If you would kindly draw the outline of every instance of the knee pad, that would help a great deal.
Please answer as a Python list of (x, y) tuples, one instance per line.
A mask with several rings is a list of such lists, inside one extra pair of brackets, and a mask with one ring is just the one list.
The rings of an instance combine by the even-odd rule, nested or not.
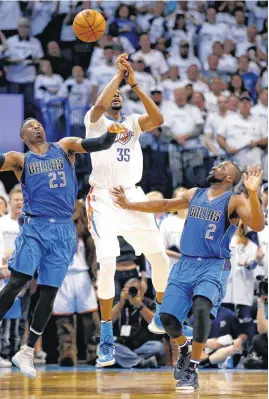
[(168, 271), (169, 259), (166, 253), (162, 252), (157, 254), (151, 255), (145, 255), (149, 262), (150, 262), (152, 270), (152, 279), (153, 285), (154, 287), (157, 292), (164, 292), (166, 288), (167, 284), (168, 276)]
[(105, 258), (101, 260), (100, 261), (100, 267), (98, 285), (98, 297), (101, 299), (109, 299), (114, 298), (115, 294), (115, 286), (114, 279), (116, 268), (116, 259), (115, 257), (111, 257), (109, 258)]
[(177, 338), (181, 336), (182, 334), (182, 326), (181, 324), (175, 316), (167, 313), (160, 313), (160, 318), (165, 331), (171, 338)]
[(208, 298), (201, 296), (196, 296), (193, 302), (194, 331), (193, 338), (194, 342), (205, 343), (207, 340), (210, 332), (211, 326), (210, 314), (213, 306), (212, 302)]

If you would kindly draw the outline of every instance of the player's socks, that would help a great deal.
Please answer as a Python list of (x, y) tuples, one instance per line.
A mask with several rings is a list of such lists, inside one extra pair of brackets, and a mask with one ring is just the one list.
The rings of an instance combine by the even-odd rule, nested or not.
[(186, 341), (183, 345), (179, 346), (179, 354), (176, 365), (174, 369), (174, 379), (179, 381), (182, 377), (185, 371), (189, 365), (191, 354), (192, 347), (190, 341), (186, 340)]
[(34, 348), (36, 343), (42, 334), (32, 329), (32, 327), (30, 327), (30, 330), (27, 338), (26, 343), (28, 347)]
[(98, 352), (98, 357), (97, 364), (102, 367), (109, 366), (115, 364), (114, 351), (115, 353), (114, 340), (113, 334), (112, 321), (110, 320), (108, 321), (101, 321), (101, 334), (99, 347)]
[(21, 373), (33, 379), (36, 378), (36, 371), (33, 363), (34, 355), (34, 348), (29, 347), (25, 344), (26, 345), (21, 346), (20, 351), (16, 353), (16, 354), (12, 359), (13, 364), (20, 368)]
[(160, 310), (161, 304), (156, 301), (156, 309), (155, 314), (151, 322), (148, 326), (148, 330), (153, 333), (158, 334), (165, 334), (165, 331), (161, 322), (160, 317)]

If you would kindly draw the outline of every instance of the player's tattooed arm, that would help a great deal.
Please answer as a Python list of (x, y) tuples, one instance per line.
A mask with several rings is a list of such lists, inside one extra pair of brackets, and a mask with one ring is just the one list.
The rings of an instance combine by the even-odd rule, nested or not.
[(188, 208), (190, 202), (197, 188), (191, 189), (183, 193), (178, 197), (174, 199), (167, 199), (151, 201), (139, 202), (129, 202), (124, 192), (123, 187), (114, 187), (110, 192), (115, 198), (114, 202), (122, 208), (125, 209), (149, 213), (164, 213), (170, 211), (175, 211)]
[(14, 172), (19, 179), (20, 179), (22, 171), (23, 171), (24, 163), (24, 154), (18, 152), (12, 151), (4, 154), (0, 154), (0, 172), (9, 171), (14, 171)]
[(229, 208), (230, 214), (235, 211), (244, 224), (248, 226), (254, 231), (258, 232), (263, 230), (264, 226), (264, 216), (259, 198), (259, 193), (260, 187), (262, 180), (263, 172), (260, 166), (249, 166), (248, 169), (248, 173), (243, 175), (244, 180), (244, 184), (248, 192), (249, 198), (248, 200), (239, 195), (236, 195), (231, 198), (231, 202)]
[(83, 139), (76, 137), (68, 137), (63, 139), (59, 141), (59, 144), (71, 158), (76, 153), (80, 153), (95, 152), (109, 149), (114, 142), (117, 134), (125, 134), (128, 130), (119, 123), (114, 123), (107, 127), (107, 132), (101, 136), (96, 138), (91, 138)]

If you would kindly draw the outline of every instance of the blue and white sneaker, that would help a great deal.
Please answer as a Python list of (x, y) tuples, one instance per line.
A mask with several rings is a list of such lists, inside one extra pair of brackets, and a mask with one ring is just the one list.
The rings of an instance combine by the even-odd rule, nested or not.
[(185, 371), (188, 367), (190, 362), (191, 357), (192, 345), (188, 342), (187, 344), (188, 348), (187, 352), (183, 354), (182, 352), (183, 351), (179, 349), (179, 354), (176, 365), (174, 369), (174, 378), (176, 381), (180, 380), (183, 376)]
[(115, 351), (115, 346), (113, 341), (111, 341), (111, 337), (110, 336), (106, 336), (104, 341), (100, 342), (99, 346), (98, 347), (98, 353), (97, 366), (100, 367), (105, 367), (110, 366), (116, 363), (116, 361), (114, 357)]
[(160, 317), (160, 310), (161, 304), (158, 304), (156, 301), (156, 311), (154, 316), (151, 322), (148, 326), (148, 330), (153, 333), (156, 334), (165, 334), (165, 331), (161, 322)]
[(176, 385), (176, 390), (179, 391), (186, 391), (191, 392), (197, 389), (199, 389), (199, 381), (198, 372), (195, 370), (191, 368), (187, 368), (184, 372), (184, 373), (181, 379)]

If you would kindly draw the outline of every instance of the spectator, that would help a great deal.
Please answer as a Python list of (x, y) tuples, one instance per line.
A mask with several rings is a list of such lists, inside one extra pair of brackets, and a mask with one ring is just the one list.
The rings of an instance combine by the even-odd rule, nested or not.
[(3, 32), (1, 30), (0, 33), (0, 43), (1, 41), (0, 48), (0, 60), (3, 56), (4, 58), (4, 53), (7, 51), (8, 47), (6, 38)]
[(141, 275), (141, 288), (144, 294), (147, 290), (147, 283), (145, 263), (145, 259), (144, 255), (137, 257), (133, 248), (123, 237), (119, 236), (118, 238), (120, 247), (120, 256), (118, 256), (116, 262), (115, 285), (115, 303), (119, 301), (122, 290), (127, 281), (133, 278), (138, 279)]
[(114, 60), (114, 55), (113, 46), (111, 45), (106, 45), (104, 48), (104, 54), (105, 60), (103, 64), (101, 65), (92, 73), (91, 80), (93, 86), (92, 99), (92, 103), (94, 104), (98, 95), (98, 94), (115, 75), (117, 71), (117, 69)]
[[(15, 240), (19, 233), (19, 227), (18, 218), (22, 212), (23, 200), (21, 189), (14, 189), (10, 192), (9, 201), (10, 213), (0, 218), (0, 291), (7, 284), (10, 273), (7, 266), (7, 262), (11, 255), (15, 247)], [(12, 367), (11, 361), (2, 357), (3, 356), (10, 359), (17, 351), (21, 341), (19, 331), (19, 327), (21, 315), (21, 307), (20, 298), (17, 298), (11, 309), (5, 314), (0, 330), (0, 367)]]
[(61, 51), (59, 46), (57, 42), (55, 41), (50, 41), (47, 46), (47, 50), (46, 59), (51, 62), (52, 69), (54, 73), (60, 75), (63, 79), (67, 79), (71, 74), (72, 64), (68, 59), (61, 54)]
[(181, 146), (185, 148), (190, 148), (197, 145), (197, 138), (202, 132), (204, 122), (200, 110), (196, 106), (187, 104), (187, 98), (185, 89), (181, 88), (174, 90), (175, 102), (169, 109), (164, 109), (164, 125), (166, 134), (170, 139), (174, 140)]
[[(114, 45), (118, 45), (122, 47), (124, 52), (130, 55), (134, 53), (136, 50), (135, 48), (129, 40), (124, 36), (120, 34), (120, 30), (117, 24), (113, 24), (113, 22), (109, 27), (108, 31), (108, 35), (107, 39), (109, 39), (110, 40), (109, 36), (111, 36), (111, 42), (112, 41)], [(94, 47), (98, 49), (98, 46)]]
[(187, 79), (183, 81), (183, 85), (185, 86), (188, 84), (192, 84), (193, 88), (193, 90), (197, 92), (202, 92), (200, 93), (204, 94), (209, 91), (209, 88), (207, 84), (205, 83), (200, 79), (199, 78), (199, 70), (197, 66), (195, 65), (190, 65), (187, 70)]
[(232, 94), (228, 97), (228, 111), (236, 113), (240, 112), (239, 111), (239, 99), (236, 95)]
[(155, 47), (155, 49), (161, 52), (167, 61), (170, 56), (168, 49), (170, 46), (170, 40), (163, 37), (159, 37), (156, 42)]
[[(180, 257), (180, 245), (181, 235), (184, 227), (185, 221), (187, 214), (186, 210), (179, 210), (178, 212), (172, 213), (165, 218), (162, 222), (160, 226), (160, 230), (165, 246), (167, 254), (169, 258), (169, 270), (170, 272), (174, 264)], [(183, 193), (188, 190), (183, 187), (179, 187), (174, 191), (173, 198), (178, 198)]]
[(133, 63), (133, 68), (135, 73), (135, 77), (137, 82), (143, 91), (144, 91), (149, 94), (150, 93), (150, 89), (155, 85), (155, 81), (151, 74), (147, 72), (145, 63), (142, 57), (141, 59), (137, 58)]
[(258, 31), (262, 30), (264, 22), (264, 21), (268, 19), (268, 2), (266, 1), (257, 1), (255, 2), (248, 2), (248, 8), (250, 8), (249, 23), (250, 24), (256, 24), (257, 29)]
[[(169, 32), (169, 36), (171, 39), (171, 55), (177, 57), (178, 55), (178, 48), (180, 51), (180, 43), (188, 43), (188, 44), (190, 48), (190, 54), (193, 54), (193, 36), (194, 32), (192, 31), (188, 31), (186, 25), (186, 19), (184, 14), (177, 14), (175, 18), (175, 22), (173, 27)], [(199, 65), (200, 63), (198, 59)]]
[(59, 75), (53, 73), (50, 61), (42, 60), (40, 63), (40, 70), (41, 74), (36, 77), (35, 84), (35, 99), (46, 103), (55, 98), (57, 98), (57, 94), (63, 82), (63, 78)]
[(210, 91), (204, 94), (206, 102), (206, 107), (209, 113), (210, 112), (217, 112), (218, 108), (218, 99), (221, 94), (226, 94), (225, 92), (227, 88), (227, 84), (224, 82), (218, 77), (211, 79), (211, 81), (209, 81), (209, 85)]
[(144, 30), (149, 32), (150, 39), (152, 44), (156, 43), (158, 38), (167, 38), (168, 34), (168, 29), (166, 21), (164, 17), (165, 17), (165, 7), (166, 5), (164, 1), (156, 1), (150, 11), (147, 15), (147, 19), (146, 24)]
[(164, 95), (165, 100), (172, 101), (174, 101), (174, 91), (176, 88), (180, 88), (182, 87), (182, 83), (179, 79), (178, 71), (178, 67), (175, 65), (171, 65), (169, 69), (169, 78), (163, 80), (162, 84), (161, 85), (163, 89)]
[(228, 75), (226, 73), (222, 72), (219, 71), (219, 67), (218, 66), (219, 62), (219, 58), (217, 55), (211, 54), (208, 58), (208, 69), (203, 71), (202, 74), (202, 75), (207, 81), (214, 78), (218, 77), (222, 79), (223, 81), (228, 82), (230, 79)]
[(8, 212), (8, 205), (6, 200), (1, 194), (0, 199), (0, 217), (1, 217), (5, 216)]
[(251, 114), (255, 116), (261, 120), (264, 120), (264, 124), (265, 122), (267, 126), (268, 124), (268, 90), (269, 89), (266, 88), (262, 89), (259, 95), (259, 103), (253, 107), (251, 109)]
[(3, 1), (2, 3), (1, 1), (0, 14), (0, 30), (2, 30), (6, 38), (8, 38), (16, 34), (17, 22), (22, 15), (22, 13), (20, 7), (19, 1)]
[(169, 65), (176, 65), (178, 68), (178, 73), (181, 79), (183, 80), (188, 78), (187, 72), (188, 68), (192, 65), (197, 65), (198, 68), (200, 68), (201, 64), (197, 57), (196, 57), (192, 54), (191, 53), (190, 49), (189, 42), (182, 40), (179, 44), (179, 51), (170, 58), (168, 60)]
[(246, 54), (249, 48), (259, 46), (257, 47), (261, 48), (257, 39), (257, 30), (255, 25), (249, 25), (247, 28), (247, 36), (246, 40), (242, 42), (237, 44), (236, 49), (236, 56), (239, 57)]
[(262, 147), (267, 146), (268, 142), (267, 131), (266, 127), (260, 123), (260, 121), (250, 114), (251, 107), (251, 99), (246, 95), (242, 95), (240, 98), (240, 103), (239, 107), (240, 113), (230, 115), (220, 127), (218, 133), (217, 139), (220, 146), (229, 154), (234, 155), (233, 159), (242, 167), (253, 164), (261, 165), (263, 152)]
[[(212, 50), (212, 54), (217, 56), (219, 57), (218, 68), (219, 72), (223, 73), (232, 74), (236, 72), (237, 68), (237, 61), (236, 59), (230, 52), (233, 47), (233, 43), (229, 40), (225, 40), (223, 45), (222, 43), (218, 41), (214, 42)], [(206, 68), (206, 66), (203, 67)]]
[(136, 59), (143, 59), (146, 65), (146, 66), (150, 67), (152, 75), (154, 76), (157, 81), (163, 80), (168, 74), (168, 66), (166, 61), (163, 55), (160, 51), (152, 49), (150, 39), (148, 33), (142, 33), (140, 37), (140, 44), (141, 50), (137, 51), (136, 53), (132, 55), (133, 60), (136, 61)]
[(268, 21), (267, 19), (264, 21), (263, 28), (259, 33), (257, 37), (257, 41), (261, 47), (261, 48), (264, 52), (268, 54)]
[(208, 57), (212, 52), (212, 47), (214, 42), (217, 41), (223, 42), (228, 36), (228, 29), (226, 25), (222, 23), (216, 23), (216, 10), (210, 6), (207, 10), (207, 21), (201, 25), (198, 35), (199, 35), (200, 44), (199, 45), (199, 58), (203, 65), (205, 61), (206, 61)]
[(74, 47), (76, 39), (76, 37), (73, 30), (72, 25), (74, 18), (78, 12), (79, 11), (81, 11), (77, 8), (77, 4), (74, 4), (70, 3), (68, 12), (64, 17), (62, 23), (60, 35), (60, 45), (62, 53), (71, 61), (74, 55)]
[(94, 243), (87, 229), (87, 219), (84, 204), (78, 201), (76, 201), (73, 219), (75, 223), (78, 236), (78, 247), (63, 283), (57, 294), (53, 309), (53, 314), (57, 316), (56, 321), (59, 344), (59, 357), (58, 361), (60, 366), (71, 366), (76, 365), (77, 361), (76, 332), (73, 314), (77, 313), (82, 322), (84, 333), (84, 341), (86, 346), (87, 360), (87, 364), (94, 364), (96, 357), (96, 338), (100, 333), (100, 323), (97, 300), (89, 273), (89, 266), (92, 271), (96, 270), (96, 259)]
[(41, 45), (38, 39), (30, 36), (30, 22), (25, 18), (21, 18), (18, 22), (18, 35), (10, 37), (7, 41), (8, 48), (7, 53), (7, 60), (9, 64), (7, 73), (8, 87), (8, 92), (15, 94), (24, 94), (25, 113), (25, 117), (33, 116), (38, 117), (39, 115), (37, 108), (34, 101), (34, 81), (36, 77), (36, 72), (35, 65), (39, 64), (40, 60), (44, 55)]
[(149, 332), (148, 325), (151, 321), (154, 315), (155, 307), (153, 301), (144, 296), (140, 281), (136, 279), (130, 279), (125, 285), (121, 293), (120, 301), (113, 307), (112, 314), (112, 318), (114, 334), (117, 338), (116, 342), (115, 355), (116, 363), (120, 366), (126, 368), (157, 368), (157, 363), (156, 358), (161, 359), (164, 355), (164, 347), (158, 336)]
[(239, 9), (235, 11), (235, 13), (236, 25), (230, 28), (229, 33), (230, 39), (234, 41), (238, 47), (242, 42), (243, 44), (247, 39), (247, 28), (245, 25), (245, 15), (243, 9)]
[(217, 141), (217, 133), (219, 128), (223, 123), (226, 119), (229, 114), (228, 107), (228, 98), (222, 95), (218, 97), (218, 111), (209, 113), (206, 120), (204, 128), (204, 142), (210, 153), (210, 155), (214, 155), (216, 157), (220, 157), (225, 154), (224, 150), (220, 147)]
[(207, 114), (206, 104), (204, 95), (200, 92), (193, 92), (192, 97), (192, 99), (191, 104), (195, 106), (199, 109), (204, 120), (205, 121)]
[(253, 101), (256, 102), (257, 95), (256, 92), (256, 87), (258, 80), (258, 76), (252, 72), (249, 71), (249, 60), (247, 56), (243, 55), (244, 56), (239, 57), (239, 61), (238, 65), (239, 69), (238, 68), (238, 73), (242, 78), (244, 82), (244, 84), (246, 88), (249, 92), (251, 96)]
[(138, 48), (139, 40), (139, 38), (137, 32), (137, 26), (131, 14), (130, 8), (129, 6), (124, 4), (120, 4), (115, 13), (115, 19), (112, 21), (110, 25), (110, 30), (115, 24), (115, 26), (118, 30), (119, 35), (120, 35), (128, 39), (132, 46), (136, 49)]
[(257, 320), (257, 324), (258, 334), (254, 336), (251, 347), (249, 353), (244, 362), (244, 367), (248, 369), (268, 369), (268, 303), (266, 303), (268, 296), (261, 296), (258, 300)]
[(229, 83), (228, 90), (229, 92), (234, 94), (238, 97), (247, 92), (247, 90), (245, 86), (243, 78), (238, 74), (234, 74), (231, 78), (230, 85)]

